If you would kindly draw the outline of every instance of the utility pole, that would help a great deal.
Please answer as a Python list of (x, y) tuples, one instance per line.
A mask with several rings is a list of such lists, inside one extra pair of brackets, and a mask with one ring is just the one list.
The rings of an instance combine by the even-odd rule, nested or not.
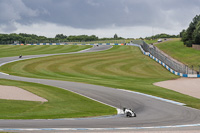
[(153, 36), (154, 36), (153, 25), (152, 27), (152, 40), (154, 39)]

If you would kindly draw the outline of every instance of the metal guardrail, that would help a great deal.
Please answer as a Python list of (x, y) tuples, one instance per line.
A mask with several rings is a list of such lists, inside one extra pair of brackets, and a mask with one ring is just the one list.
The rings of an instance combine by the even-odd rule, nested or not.
[(166, 64), (168, 66), (174, 70), (175, 71), (180, 72), (178, 73), (189, 74), (199, 74), (199, 72), (194, 70), (193, 68), (194, 67), (190, 68), (188, 66), (181, 63), (180, 63), (172, 58), (171, 58), (167, 55), (165, 54), (160, 50), (156, 47), (155, 46), (146, 44), (144, 41), (140, 40), (134, 40), (133, 43), (140, 44), (144, 51), (147, 52), (148, 52), (155, 57)]

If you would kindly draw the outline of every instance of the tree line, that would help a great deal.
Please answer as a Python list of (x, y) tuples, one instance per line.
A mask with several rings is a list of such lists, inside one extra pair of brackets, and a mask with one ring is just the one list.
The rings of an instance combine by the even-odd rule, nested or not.
[(190, 23), (188, 28), (185, 30), (184, 28), (180, 33), (180, 35), (181, 39), (187, 47), (192, 47), (192, 44), (196, 44), (200, 45), (200, 15), (196, 15), (193, 19), (191, 23)]
[(73, 35), (67, 36), (63, 34), (57, 34), (54, 38), (50, 38), (43, 36), (38, 36), (34, 34), (18, 33), (20, 34), (12, 33), (10, 34), (0, 34), (0, 44), (6, 44), (21, 43), (25, 44), (38, 43), (52, 43), (69, 42), (86, 42), (90, 41), (107, 40), (116, 40), (125, 39), (121, 37), (116, 36), (118, 35), (116, 34), (112, 37), (114, 38), (98, 38), (97, 36), (93, 35), (87, 36), (89, 35)]
[[(157, 34), (149, 37), (145, 37), (144, 39), (146, 40), (151, 40), (163, 38), (178, 38), (181, 36), (177, 35), (171, 35), (163, 33), (159, 34)], [(140, 38), (141, 39), (143, 39), (144, 38)]]

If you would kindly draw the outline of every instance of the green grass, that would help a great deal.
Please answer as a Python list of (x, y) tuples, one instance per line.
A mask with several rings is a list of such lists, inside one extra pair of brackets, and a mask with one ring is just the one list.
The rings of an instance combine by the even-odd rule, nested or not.
[(3, 57), (7, 57), (23, 55), (34, 55), (45, 54), (62, 53), (73, 52), (82, 50), (88, 48), (92, 47), (93, 46), (79, 45), (32, 45), (34, 46), (30, 45), (0, 45), (0, 58)]
[(153, 85), (153, 83), (166, 80), (179, 78), (172, 74), (159, 64), (154, 61), (148, 57), (143, 55), (139, 49), (139, 48), (131, 46), (115, 46), (111, 49), (106, 51), (91, 53), (87, 53), (68, 55), (63, 55), (48, 57), (34, 59), (11, 63), (7, 64), (0, 68), (0, 71), (11, 74), (16, 75), (28, 77), (51, 79), (73, 81), (99, 85), (130, 90), (136, 91), (169, 99), (184, 103), (191, 107), (200, 109), (200, 99), (195, 98), (181, 94), (177, 92), (158, 87)]
[(155, 40), (143, 40), (148, 44), (156, 43), (158, 39), (153, 39)]
[(80, 42), (80, 41), (71, 42), (67, 42), (65, 43), (72, 44), (92, 44), (105, 43), (120, 43), (118, 44), (125, 43), (130, 43), (130, 41), (134, 40), (132, 39), (123, 39), (121, 40), (103, 40), (93, 41), (89, 41), (83, 42), (85, 41)]
[(45, 103), (39, 102), (28, 101), (12, 100), (6, 100), (0, 99), (0, 119), (42, 119), (61, 118), (82, 117), (98, 116), (103, 115), (107, 115), (116, 114), (116, 109), (113, 108), (108, 106), (86, 98), (77, 94), (58, 88), (40, 84), (26, 82), (14, 81), (10, 80), (0, 79), (0, 85), (16, 86), (22, 88), (31, 92), (48, 100), (48, 102), (43, 102)]
[(180, 39), (173, 39), (173, 40), (161, 43), (157, 45), (156, 46), (163, 51), (174, 58), (183, 63), (187, 65), (191, 68), (192, 64), (193, 65), (195, 70), (199, 71), (199, 67), (198, 67), (200, 64), (200, 50), (197, 50), (190, 47), (186, 47)]

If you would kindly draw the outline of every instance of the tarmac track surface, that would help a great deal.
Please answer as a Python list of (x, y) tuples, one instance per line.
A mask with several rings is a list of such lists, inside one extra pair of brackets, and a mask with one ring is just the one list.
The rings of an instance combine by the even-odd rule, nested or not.
[[(38, 120), (0, 120), (0, 129), (7, 128), (108, 128), (143, 127), (171, 126), (176, 125), (200, 124), (200, 110), (195, 109), (170, 103), (141, 95), (120, 90), (120, 89), (106, 87), (88, 84), (73, 82), (53, 80), (43, 79), (28, 78), (15, 76), (10, 75), (0, 74), (0, 78), (14, 80), (31, 82), (44, 84), (61, 88), (80, 94), (99, 101), (105, 103), (114, 107), (119, 108), (125, 107), (134, 109), (138, 117), (132, 118), (127, 118), (124, 116), (120, 115), (104, 117), (89, 118), (69, 119), (60, 119), (48, 120), (44, 119)], [(83, 52), (93, 52), (103, 50), (105, 50), (112, 47), (110, 46), (96, 46), (90, 49), (78, 52), (73, 52), (73, 54)], [(18, 59), (18, 57), (7, 57), (5, 58), (0, 58), (0, 64)], [(32, 58), (48, 56), (53, 55), (59, 55), (57, 54), (48, 54), (44, 55), (39, 55), (23, 56), (23, 59), (28, 58)]]

